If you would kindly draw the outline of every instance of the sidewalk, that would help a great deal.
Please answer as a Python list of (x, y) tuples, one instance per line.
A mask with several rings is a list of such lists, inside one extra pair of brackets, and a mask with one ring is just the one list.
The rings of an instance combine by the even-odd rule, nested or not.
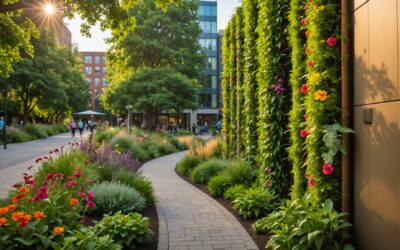
[(258, 249), (254, 242), (245, 230), (232, 214), (217, 202), (199, 190), (177, 176), (174, 170), (176, 164), (187, 152), (181, 152), (156, 159), (148, 162), (141, 167), (142, 171), (144, 175), (152, 181), (155, 190), (157, 211), (159, 219), (159, 241), (158, 250), (167, 250), (224, 249), (240, 250), (253, 249)]
[(28, 172), (27, 168), (31, 165), (35, 166), (31, 171), (35, 171), (36, 167), (35, 161), (36, 157), (49, 156), (50, 151), (63, 146), (67, 148), (69, 142), (80, 142), (79, 135), (72, 139), (70, 132), (61, 134), (43, 139), (21, 143), (7, 144), (7, 149), (0, 148), (0, 197), (4, 197), (11, 188), (13, 184), (22, 181), (22, 173)]

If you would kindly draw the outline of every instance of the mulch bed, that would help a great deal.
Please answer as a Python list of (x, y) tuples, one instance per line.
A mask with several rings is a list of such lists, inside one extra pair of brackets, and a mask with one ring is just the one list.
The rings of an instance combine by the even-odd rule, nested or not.
[(254, 220), (245, 220), (241, 217), (237, 211), (232, 209), (230, 201), (227, 200), (221, 197), (214, 197), (208, 192), (207, 185), (205, 184), (199, 184), (193, 183), (190, 177), (182, 175), (175, 169), (176, 174), (186, 181), (200, 190), (218, 202), (228, 210), (232, 215), (236, 217), (236, 218), (245, 229), (254, 241), (260, 250), (265, 248), (268, 238), (266, 235), (256, 234), (256, 233), (252, 231), (252, 227), (250, 226), (256, 221)]
[(142, 213), (143, 217), (148, 217), (150, 220), (150, 228), (155, 234), (155, 236), (153, 242), (139, 246), (135, 249), (142, 250), (157, 250), (158, 245), (159, 229), (158, 217), (155, 204), (153, 204), (155, 203), (148, 205)]

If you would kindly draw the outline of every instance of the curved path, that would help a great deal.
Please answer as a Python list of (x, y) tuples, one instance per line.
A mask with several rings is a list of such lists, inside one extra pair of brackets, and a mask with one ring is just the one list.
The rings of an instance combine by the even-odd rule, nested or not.
[(254, 249), (258, 249), (253, 241), (246, 231), (231, 213), (210, 197), (180, 178), (174, 171), (175, 166), (178, 161), (183, 158), (186, 152), (181, 152), (152, 160), (143, 165), (141, 169), (144, 175), (152, 181), (155, 190), (157, 211), (159, 219), (159, 237), (158, 250), (184, 250), (207, 249), (211, 250), (216, 249), (234, 249), (239, 250)]

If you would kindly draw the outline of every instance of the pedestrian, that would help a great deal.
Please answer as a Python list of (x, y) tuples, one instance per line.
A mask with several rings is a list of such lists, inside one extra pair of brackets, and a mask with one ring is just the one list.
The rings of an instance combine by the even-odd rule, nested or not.
[(177, 134), (178, 128), (177, 124), (174, 124), (173, 127), (173, 135), (175, 136)]
[(81, 140), (83, 135), (84, 129), (84, 124), (82, 120), (80, 119), (78, 123), (78, 128), (80, 135)]
[(0, 131), (2, 131), (4, 129), (5, 125), (4, 117), (2, 115), (0, 118)]
[(222, 123), (220, 119), (217, 124), (217, 132), (220, 133), (221, 133), (222, 127)]
[(208, 124), (209, 123), (205, 122), (203, 127), (205, 135), (206, 134), (208, 134), (209, 129)]
[(77, 127), (77, 126), (74, 120), (72, 118), (71, 124), (70, 122), (70, 126), (72, 137), (75, 137), (75, 131)]
[(94, 131), (96, 125), (94, 121), (89, 121), (88, 125), (90, 130), (91, 136), (93, 135), (93, 131)]
[(192, 130), (193, 134), (197, 134), (195, 132), (196, 127), (194, 122), (192, 125)]

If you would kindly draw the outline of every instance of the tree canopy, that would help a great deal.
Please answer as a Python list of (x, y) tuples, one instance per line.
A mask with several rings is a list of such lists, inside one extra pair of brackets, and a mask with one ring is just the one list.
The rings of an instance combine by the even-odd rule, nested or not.
[[(196, 82), (201, 75), (201, 71), (205, 63), (205, 57), (198, 42), (201, 31), (197, 22), (198, 18), (197, 11), (198, 5), (196, 0), (185, 1), (177, 6), (171, 6), (164, 12), (157, 8), (154, 0), (145, 0), (133, 8), (131, 12), (136, 19), (136, 27), (128, 33), (126, 37), (121, 38), (118, 33), (113, 31), (113, 35), (109, 42), (111, 43), (111, 50), (107, 53), (108, 61), (108, 77), (110, 83), (102, 97), (103, 105), (115, 113), (121, 113), (125, 111), (126, 99), (139, 111), (144, 111), (149, 114), (156, 112), (169, 111), (180, 111), (184, 109), (196, 109), (198, 88)], [(127, 90), (135, 90), (136, 92)]]
[[(0, 76), (7, 77), (13, 72), (12, 63), (23, 59), (20, 55), (21, 51), (30, 55), (33, 55), (33, 47), (30, 43), (31, 38), (38, 36), (38, 31), (36, 25), (25, 15), (21, 15), (25, 12), (32, 12), (36, 15), (40, 15), (45, 16), (44, 7), (47, 1), (41, 0), (0, 0)], [(132, 7), (140, 1), (136, 0), (93, 0), (89, 1), (81, 0), (57, 0), (52, 3), (56, 5), (58, 18), (65, 16), (71, 18), (76, 14), (80, 16), (84, 22), (81, 27), (81, 30), (84, 34), (89, 35), (89, 27), (100, 22), (100, 26), (103, 30), (108, 29), (112, 29), (121, 36), (134, 27), (135, 19), (129, 12)], [(182, 0), (155, 0), (156, 6), (166, 9), (170, 3), (178, 3)]]

